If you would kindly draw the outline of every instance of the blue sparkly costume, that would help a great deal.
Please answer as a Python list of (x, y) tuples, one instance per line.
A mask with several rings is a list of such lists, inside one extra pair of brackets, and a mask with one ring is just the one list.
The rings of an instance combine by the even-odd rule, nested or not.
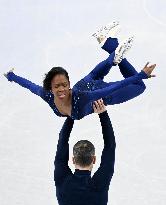
[[(120, 71), (125, 79), (120, 81), (112, 82), (108, 83), (103, 81), (105, 75), (107, 75), (110, 69), (114, 64), (113, 62), (115, 54), (115, 50), (118, 45), (118, 40), (115, 38), (108, 38), (102, 48), (110, 54), (108, 58), (100, 63), (86, 76), (74, 85), (72, 89), (72, 105), (71, 118), (75, 120), (79, 120), (85, 116), (90, 114), (94, 112), (93, 109), (93, 101), (97, 100), (101, 98), (103, 99), (105, 105), (110, 105), (122, 103), (131, 99), (143, 93), (146, 87), (142, 80), (148, 78), (147, 74), (143, 71), (138, 73), (130, 63), (124, 58), (119, 65)], [(54, 102), (54, 95), (50, 91), (46, 91), (42, 86), (37, 85), (26, 79), (16, 75), (12, 72), (7, 73), (7, 78), (9, 81), (13, 81), (24, 87), (28, 89), (33, 93), (41, 97), (45, 101), (47, 102), (57, 116), (66, 117), (68, 116), (63, 114), (59, 112)]]

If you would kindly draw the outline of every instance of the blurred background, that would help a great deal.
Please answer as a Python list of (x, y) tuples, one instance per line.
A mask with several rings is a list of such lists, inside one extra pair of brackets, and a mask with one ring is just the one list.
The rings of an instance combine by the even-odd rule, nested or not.
[[(165, 66), (166, 43), (165, 39), (166, 29), (166, 2), (162, 0), (115, 0), (70, 1), (46, 0), (0, 0), (0, 105), (0, 205), (7, 205), (11, 204), (16, 205), (58, 205), (53, 176), (55, 155), (59, 132), (65, 119), (57, 117), (46, 103), (42, 99), (16, 84), (7, 81), (3, 74), (14, 66), (16, 74), (30, 80), (35, 83), (41, 85), (45, 74), (54, 66), (63, 66), (69, 73), (72, 86), (93, 69), (96, 64), (106, 58), (108, 54), (102, 50), (95, 39), (91, 35), (102, 26), (114, 20), (120, 21), (122, 30), (119, 36), (120, 41), (132, 34), (136, 35), (134, 45), (127, 55), (127, 59), (140, 71), (148, 61), (157, 64), (154, 74), (158, 76), (144, 81), (147, 88), (141, 96), (122, 104), (107, 107), (115, 132), (117, 145), (116, 154), (115, 172), (110, 185), (108, 205), (157, 205), (165, 205), (166, 199), (166, 119), (165, 92), (166, 82), (165, 77), (166, 73)], [(89, 139), (96, 147), (97, 162), (92, 173), (96, 171), (100, 164), (100, 158), (103, 147), (103, 141), (100, 124), (97, 114), (92, 114), (79, 121), (76, 121), (70, 139), (70, 166), (73, 172), (74, 168), (71, 161), (73, 145), (80, 139)], [(105, 79), (108, 82), (123, 79), (117, 67), (113, 67)]]

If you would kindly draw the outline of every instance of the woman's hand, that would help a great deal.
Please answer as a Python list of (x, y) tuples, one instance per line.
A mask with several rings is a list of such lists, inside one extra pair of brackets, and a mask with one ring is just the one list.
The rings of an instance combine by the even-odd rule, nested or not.
[(149, 62), (147, 62), (147, 63), (143, 69), (143, 71), (147, 74), (149, 78), (154, 77), (156, 77), (156, 75), (151, 75), (152, 72), (156, 66), (156, 64), (155, 64), (148, 66)]
[(11, 69), (11, 70), (6, 73), (4, 73), (4, 75), (7, 79), (7, 74), (14, 71), (14, 68)]
[(99, 114), (105, 111), (106, 111), (106, 109), (102, 99), (98, 99), (100, 100), (94, 101), (93, 106), (94, 112)]

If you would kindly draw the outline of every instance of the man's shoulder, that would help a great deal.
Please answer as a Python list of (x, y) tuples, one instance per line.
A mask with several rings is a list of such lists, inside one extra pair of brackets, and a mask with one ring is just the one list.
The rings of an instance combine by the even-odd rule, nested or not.
[(56, 179), (58, 180), (54, 179), (55, 183), (55, 186), (58, 187), (63, 185), (64, 186), (65, 186), (71, 182), (73, 181), (73, 175), (74, 175), (71, 171), (71, 173), (67, 175), (62, 179), (58, 179), (60, 178)]

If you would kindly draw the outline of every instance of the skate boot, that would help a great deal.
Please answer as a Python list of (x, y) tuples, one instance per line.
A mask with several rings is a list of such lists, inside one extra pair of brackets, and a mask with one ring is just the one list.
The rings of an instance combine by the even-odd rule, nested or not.
[(119, 30), (120, 30), (120, 26), (118, 21), (113, 21), (112, 23), (105, 25), (107, 26), (102, 26), (98, 31), (91, 35), (93, 36), (97, 39), (98, 43), (100, 43), (104, 44), (104, 43), (108, 37), (110, 37), (114, 38)]
[(134, 36), (132, 36), (126, 39), (118, 45), (118, 46), (115, 51), (115, 54), (114, 61), (113, 61), (115, 65), (119, 64), (125, 56), (129, 49), (132, 47)]

